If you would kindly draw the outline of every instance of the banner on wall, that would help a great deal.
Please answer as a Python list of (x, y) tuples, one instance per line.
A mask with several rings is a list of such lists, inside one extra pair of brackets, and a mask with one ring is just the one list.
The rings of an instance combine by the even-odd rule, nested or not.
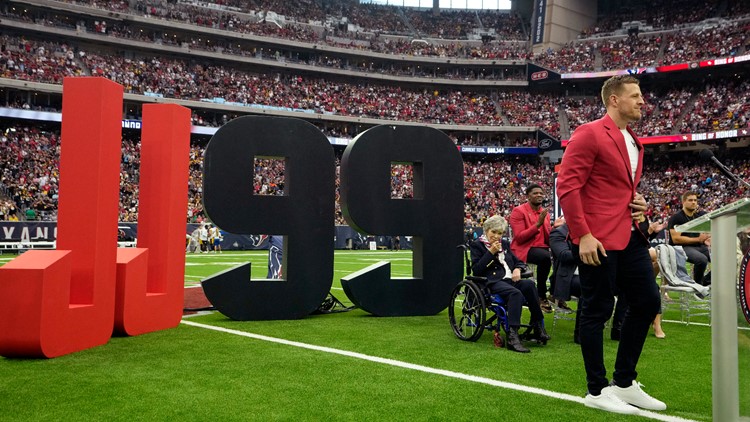
[(546, 13), (546, 0), (537, 0), (535, 4), (534, 19), (534, 25), (532, 37), (533, 39), (533, 44), (539, 44), (543, 43), (544, 33), (544, 28)]
[[(689, 133), (669, 135), (645, 136), (638, 139), (644, 145), (648, 145), (676, 143), (698, 142), (719, 140), (723, 139), (746, 138), (750, 136), (750, 128), (733, 129), (713, 132), (693, 133)], [(563, 147), (567, 146), (569, 139), (562, 139), (561, 143)]]
[(0, 242), (26, 243), (33, 242), (51, 242), (56, 240), (57, 236), (57, 222), (0, 222)]

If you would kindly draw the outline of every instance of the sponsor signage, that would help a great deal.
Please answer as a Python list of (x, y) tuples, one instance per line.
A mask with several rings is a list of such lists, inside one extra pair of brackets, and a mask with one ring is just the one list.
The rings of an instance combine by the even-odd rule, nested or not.
[(122, 128), (125, 129), (133, 129), (140, 130), (142, 127), (142, 122), (138, 120), (123, 120), (122, 123)]
[(21, 222), (0, 222), (0, 242), (7, 243), (13, 242), (16, 243), (27, 243), (43, 241), (48, 242), (56, 241), (57, 235), (57, 226), (56, 222), (41, 222), (37, 223)]
[(742, 55), (733, 57), (721, 58), (706, 60), (698, 62), (684, 63), (680, 63), (661, 66), (642, 67), (595, 72), (578, 72), (561, 74), (561, 79), (574, 79), (597, 78), (608, 77), (617, 75), (653, 73), (662, 73), (686, 70), (709, 67), (733, 64), (750, 60), (750, 55)]
[[(700, 141), (708, 141), (722, 139), (740, 138), (750, 136), (750, 129), (745, 128), (743, 129), (737, 129), (714, 132), (685, 134), (669, 135), (645, 137), (639, 138), (642, 144), (646, 145), (653, 144), (678, 143)], [(567, 146), (569, 140), (565, 138), (562, 142), (563, 147)]]
[(480, 146), (458, 146), (459, 151), (462, 153), (491, 154), (520, 155), (525, 155), (538, 154), (540, 149), (533, 147), (502, 147)]
[(549, 77), (549, 73), (546, 71), (539, 71), (531, 74), (531, 77), (530, 75), (532, 81), (537, 81), (546, 79)]
[(551, 148), (553, 146), (554, 142), (552, 139), (548, 138), (544, 138), (539, 141), (539, 149), (543, 150), (547, 150)]

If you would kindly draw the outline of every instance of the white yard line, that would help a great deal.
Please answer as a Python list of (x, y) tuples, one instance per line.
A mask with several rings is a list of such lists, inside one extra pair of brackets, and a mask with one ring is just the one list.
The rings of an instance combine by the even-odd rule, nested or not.
[[(583, 404), (583, 397), (507, 382), (446, 370), (429, 367), (391, 359), (368, 355), (355, 352), (282, 339), (220, 327), (183, 320), (182, 324), (244, 337), (321, 352), (339, 355), (386, 365), (423, 372), (512, 390)], [(640, 410), (639, 415), (651, 419), (668, 422), (683, 422), (692, 420), (648, 411)]]

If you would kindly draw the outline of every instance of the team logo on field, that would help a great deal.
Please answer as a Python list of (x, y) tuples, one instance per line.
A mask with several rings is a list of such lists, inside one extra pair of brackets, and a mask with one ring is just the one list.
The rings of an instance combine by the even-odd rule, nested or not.
[(266, 235), (250, 235), (251, 244), (255, 247), (258, 247), (270, 236)]

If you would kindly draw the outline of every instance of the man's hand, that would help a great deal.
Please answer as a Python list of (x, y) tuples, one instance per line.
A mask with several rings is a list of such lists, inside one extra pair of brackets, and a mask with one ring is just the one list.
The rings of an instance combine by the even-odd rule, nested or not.
[(644, 198), (642, 194), (636, 193), (633, 199), (629, 205), (631, 209), (631, 217), (635, 220), (642, 221), (643, 216), (643, 212), (648, 209), (648, 205)]
[(579, 247), (579, 257), (584, 264), (596, 266), (601, 264), (598, 254), (599, 251), (606, 258), (606, 251), (601, 243), (590, 233), (589, 233), (581, 237)]
[(519, 268), (515, 268), (512, 272), (511, 277), (512, 282), (514, 283), (518, 282), (521, 278), (521, 271)]
[(648, 229), (649, 233), (649, 234), (656, 233), (662, 231), (665, 227), (666, 226), (664, 222), (651, 222)]
[(543, 209), (540, 214), (538, 220), (536, 224), (536, 227), (539, 228), (544, 224), (546, 216), (547, 216), (548, 212), (546, 209)]

